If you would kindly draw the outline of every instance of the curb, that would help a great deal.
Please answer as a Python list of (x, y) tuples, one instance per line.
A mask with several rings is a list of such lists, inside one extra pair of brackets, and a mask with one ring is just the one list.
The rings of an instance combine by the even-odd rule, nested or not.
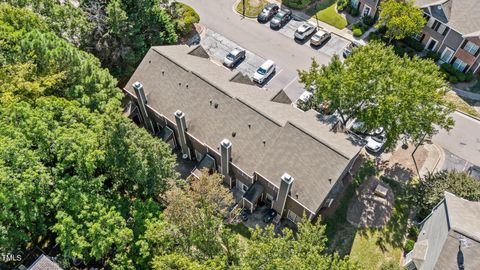
[(471, 118), (475, 120), (480, 121), (480, 118), (479, 118), (475, 116), (473, 116), (462, 111), (456, 109), (455, 111), (467, 117)]
[(439, 156), (431, 172), (433, 173), (437, 171), (438, 164), (439, 164), (441, 160), (445, 161), (445, 154), (443, 150), (444, 149), (442, 149), (435, 144), (433, 142), (432, 145), (436, 148), (439, 153)]

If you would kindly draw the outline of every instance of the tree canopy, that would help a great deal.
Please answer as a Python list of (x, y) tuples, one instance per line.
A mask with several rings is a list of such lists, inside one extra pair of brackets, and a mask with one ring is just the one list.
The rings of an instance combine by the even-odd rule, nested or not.
[(423, 11), (419, 8), (415, 6), (413, 0), (401, 1), (391, 0), (381, 1), (379, 19), (377, 25), (387, 27), (386, 36), (391, 39), (395, 39), (399, 40), (409, 36), (413, 36), (420, 33), (427, 22), (423, 16)]
[(391, 46), (385, 47), (382, 43), (372, 42), (365, 46), (357, 49), (342, 63), (336, 55), (327, 66), (319, 66), (314, 60), (309, 71), (299, 71), (300, 80), (309, 89), (313, 86), (314, 92), (313, 108), (326, 103), (332, 111), (336, 111), (340, 125), (344, 127), (353, 119), (364, 123), (365, 134), (372, 135), (381, 127), (386, 132), (387, 142), (387, 147), (393, 147), (399, 139), (403, 137), (417, 141), (426, 134), (431, 135), (435, 133), (435, 126), (448, 129), (453, 125), (453, 121), (449, 115), (453, 110), (452, 106), (445, 98), (448, 88), (438, 67), (432, 61), (418, 58), (399, 57), (393, 51)]
[(476, 179), (464, 172), (450, 171), (441, 171), (434, 174), (430, 174), (428, 175), (418, 183), (416, 195), (417, 199), (417, 204), (419, 208), (418, 214), (421, 219), (425, 218), (432, 210), (444, 197), (444, 191), (447, 191), (465, 199), (473, 201), (480, 201), (480, 182)]

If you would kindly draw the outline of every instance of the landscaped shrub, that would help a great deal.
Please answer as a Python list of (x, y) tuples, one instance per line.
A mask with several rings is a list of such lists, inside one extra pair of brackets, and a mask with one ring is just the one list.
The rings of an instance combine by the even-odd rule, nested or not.
[(187, 34), (194, 29), (193, 28), (194, 23), (198, 23), (200, 21), (200, 17), (199, 16), (193, 8), (185, 4), (178, 2), (174, 2), (176, 12), (175, 19), (177, 30), (183, 34)]
[(449, 82), (453, 83), (462, 82), (468, 82), (474, 79), (474, 75), (469, 72), (470, 73), (463, 73), (455, 68), (450, 64), (449, 63), (445, 63), (441, 65), (441, 69), (449, 75), (447, 78)]
[(427, 58), (431, 59), (436, 62), (437, 61), (440, 59), (440, 55), (436, 52), (432, 51), (428, 51), (426, 55), (426, 59)]
[(353, 36), (358, 37), (362, 36), (363, 34), (363, 32), (361, 28), (356, 28), (351, 32), (353, 32)]
[(365, 25), (369, 26), (373, 26), (375, 22), (374, 18), (373, 17), (368, 15), (369, 16), (364, 16), (362, 20)]
[(410, 240), (412, 239), (407, 239), (405, 243), (404, 248), (405, 252), (408, 253), (413, 250), (415, 242), (416, 241)]
[(411, 37), (408, 37), (402, 40), (402, 41), (410, 47), (414, 49), (415, 51), (420, 52), (424, 49), (424, 48), (423, 44), (419, 41)]
[(351, 8), (350, 13), (349, 11), (350, 15), (352, 15), (353, 17), (357, 17), (359, 14), (359, 10), (356, 8)]
[(406, 49), (400, 46), (394, 46), (394, 51), (397, 55), (401, 56), (401, 57), (405, 55), (406, 51)]
[(347, 0), (338, 0), (337, 5), (337, 10), (340, 12), (346, 9), (349, 5), (349, 1)]
[(377, 31), (381, 34), (384, 35), (386, 34), (387, 28), (385, 25), (383, 25), (379, 27)]
[(283, 4), (293, 9), (302, 9), (304, 8), (312, 2), (312, 0), (283, 0), (282, 3)]
[(414, 225), (410, 227), (408, 233), (409, 231), (409, 237), (414, 238), (412, 239), (417, 239), (419, 232), (419, 227)]

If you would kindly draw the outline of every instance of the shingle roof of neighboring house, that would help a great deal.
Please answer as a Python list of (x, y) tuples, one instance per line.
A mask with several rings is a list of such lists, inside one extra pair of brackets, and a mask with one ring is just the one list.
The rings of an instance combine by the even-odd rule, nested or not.
[(425, 220), (414, 248), (412, 258), (418, 270), (443, 269), (447, 270), (452, 269), (459, 270), (459, 261), (463, 261), (466, 269), (480, 269), (480, 202), (473, 202), (457, 197), (451, 193), (445, 192), (445, 199), (437, 205), (430, 216)]
[(415, 0), (416, 5), (423, 8), (428, 7), (432, 16), (445, 23), (452, 28), (464, 35), (470, 35), (473, 33), (478, 33), (480, 30), (480, 1), (476, 0)]
[[(150, 49), (126, 86), (126, 90), (132, 93), (132, 83), (139, 80), (144, 86), (149, 105), (174, 122), (173, 113), (179, 109), (186, 114), (188, 133), (215, 149), (225, 137), (232, 142), (232, 162), (250, 175), (256, 172), (279, 184), (281, 175), (286, 172), (296, 178), (292, 188), (292, 194), (299, 194), (299, 201), (314, 213), (351, 159), (357, 155), (360, 149), (348, 135), (330, 132), (330, 126), (321, 122), (317, 113), (310, 111), (304, 112), (290, 105), (270, 101), (276, 93), (250, 85), (230, 81), (236, 74), (206, 59), (188, 54), (191, 49), (185, 45), (154, 47)], [(212, 106), (210, 101), (219, 107)], [(333, 179), (330, 185), (329, 178)]]
[(42, 254), (41, 256), (37, 258), (37, 260), (27, 269), (30, 270), (63, 270), (58, 264), (53, 261), (48, 257), (46, 255)]

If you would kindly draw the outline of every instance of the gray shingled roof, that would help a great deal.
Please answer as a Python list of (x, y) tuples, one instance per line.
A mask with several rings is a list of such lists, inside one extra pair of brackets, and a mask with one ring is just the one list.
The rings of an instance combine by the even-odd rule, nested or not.
[(429, 7), (433, 16), (443, 22), (447, 22), (447, 25), (464, 35), (468, 35), (474, 33), (480, 34), (480, 1), (476, 0), (415, 0), (415, 4), (420, 7)]
[[(147, 54), (126, 86), (127, 91), (134, 93), (131, 84), (139, 80), (144, 86), (148, 101), (148, 105), (174, 122), (173, 113), (179, 109), (186, 114), (188, 132), (201, 141), (215, 149), (225, 137), (232, 142), (232, 162), (252, 176), (255, 171), (265, 176), (271, 181), (279, 183), (281, 174), (286, 172), (295, 177), (292, 194), (298, 193), (300, 202), (308, 207), (311, 211), (315, 211), (320, 205), (330, 189), (328, 179), (332, 177), (332, 186), (349, 161), (358, 154), (360, 147), (354, 144), (348, 135), (330, 132), (330, 126), (319, 121), (318, 116), (314, 111), (304, 112), (290, 105), (272, 102), (273, 92), (249, 85), (231, 82), (232, 72), (215, 64), (209, 60), (187, 54), (190, 48), (180, 45), (172, 46), (153, 47)], [(219, 105), (216, 109), (210, 102)]]
[(27, 269), (30, 270), (63, 270), (57, 263), (53, 261), (48, 257), (47, 256), (42, 254), (41, 256), (37, 258), (37, 260)]
[[(480, 269), (480, 228), (480, 202), (473, 202), (457, 197), (451, 193), (445, 192), (445, 199), (433, 210), (431, 215), (424, 222), (413, 252), (413, 260), (418, 270), (443, 269), (448, 270), (459, 269), (458, 261), (461, 256), (465, 264), (465, 269)], [(463, 242), (460, 249), (460, 238)]]

